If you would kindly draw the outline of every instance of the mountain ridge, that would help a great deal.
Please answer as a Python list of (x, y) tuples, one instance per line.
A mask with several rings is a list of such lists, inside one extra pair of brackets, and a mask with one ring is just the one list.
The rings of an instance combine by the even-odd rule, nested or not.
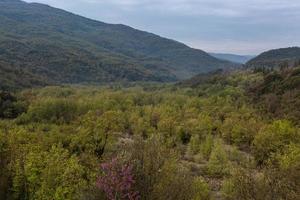
[(216, 59), (204, 51), (191, 48), (182, 43), (147, 32), (138, 30), (125, 25), (104, 23), (84, 17), (40, 3), (28, 3), (16, 0), (12, 1), (0, 0), (0, 15), (0, 58), (8, 67), (16, 69), (22, 68), (24, 73), (33, 75), (54, 83), (101, 83), (119, 81), (151, 81), (166, 82), (184, 79), (202, 72), (208, 72), (216, 69), (236, 66), (233, 63)]
[(257, 67), (274, 68), (279, 67), (284, 65), (288, 66), (297, 65), (300, 60), (300, 47), (291, 47), (275, 49), (270, 50), (262, 53), (256, 57), (247, 62), (246, 65), (248, 67)]

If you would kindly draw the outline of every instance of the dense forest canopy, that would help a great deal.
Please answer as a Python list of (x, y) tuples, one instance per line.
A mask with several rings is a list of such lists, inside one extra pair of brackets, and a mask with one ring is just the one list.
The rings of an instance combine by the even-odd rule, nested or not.
[[(1, 165), (0, 172), (0, 196), (6, 199), (63, 199), (67, 200), (102, 199), (188, 199), (202, 200), (215, 199), (247, 199), (300, 199), (299, 171), (300, 167), (299, 88), (299, 67), (277, 70), (238, 71), (229, 73), (216, 72), (206, 76), (199, 76), (186, 82), (175, 85), (147, 84), (143, 86), (123, 87), (117, 85), (104, 87), (62, 86), (23, 90), (15, 94), (1, 93), (0, 150)], [(276, 103), (264, 100), (270, 95), (276, 96)]]

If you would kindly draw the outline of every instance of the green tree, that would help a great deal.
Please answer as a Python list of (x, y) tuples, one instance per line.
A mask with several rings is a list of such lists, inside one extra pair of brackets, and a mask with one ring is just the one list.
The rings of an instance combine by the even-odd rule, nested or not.
[(284, 150), (287, 145), (294, 143), (298, 143), (300, 140), (300, 132), (294, 127), (292, 125), (289, 121), (283, 120), (278, 120), (280, 121), (275, 121), (270, 125), (269, 125), (263, 129), (257, 134), (253, 143), (254, 156), (258, 164), (263, 164), (267, 162), (271, 156), (281, 152)]
[(208, 170), (208, 172), (211, 176), (220, 177), (221, 177), (228, 174), (229, 172), (229, 162), (226, 154), (224, 150), (224, 147), (222, 147), (222, 142), (219, 140), (217, 140), (214, 145), (214, 147), (209, 158), (207, 166)]

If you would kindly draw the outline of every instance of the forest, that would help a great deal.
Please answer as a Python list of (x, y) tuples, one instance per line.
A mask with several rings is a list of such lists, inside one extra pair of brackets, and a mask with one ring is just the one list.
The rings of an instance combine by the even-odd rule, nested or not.
[(300, 199), (300, 71), (300, 67), (273, 69), (238, 70), (231, 72), (218, 72), (196, 77), (188, 81), (175, 84), (141, 84), (126, 86), (115, 84), (107, 86), (50, 86), (41, 88), (20, 90), (16, 92), (2, 91), (0, 97), (0, 199), (25, 200), (97, 200), (101, 199), (116, 200), (177, 200), (208, 200), (213, 199), (236, 200), (293, 200)]

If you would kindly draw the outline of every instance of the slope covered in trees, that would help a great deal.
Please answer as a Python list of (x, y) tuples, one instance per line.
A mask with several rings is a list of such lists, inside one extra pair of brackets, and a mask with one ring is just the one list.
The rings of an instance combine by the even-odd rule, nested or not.
[(284, 116), (298, 124), (300, 123), (300, 108), (299, 110), (300, 102), (300, 64), (298, 67), (277, 69), (278, 70), (263, 70), (264, 78), (262, 82), (253, 85), (248, 89), (249, 93), (252, 97), (253, 101), (256, 105), (260, 106), (274, 117), (279, 117)]
[(256, 68), (266, 67), (264, 68), (274, 68), (298, 65), (300, 60), (300, 48), (298, 47), (292, 47), (288, 48), (284, 48), (271, 50), (263, 53), (254, 58), (245, 64), (249, 67)]
[[(199, 84), (185, 85), (152, 85), (123, 88), (118, 86), (104, 87), (49, 87), (41, 89), (25, 90), (15, 95), (4, 94), (1, 102), (11, 102), (2, 110), (10, 110), (17, 105), (23, 105), (22, 110), (14, 115), (14, 119), (4, 118), (0, 120), (0, 196), (6, 199), (52, 199), (56, 200), (109, 199), (145, 199), (204, 200), (215, 199), (244, 200), (262, 199), (266, 200), (281, 199), (293, 200), (299, 199), (300, 135), (299, 125), (284, 114), (273, 116), (254, 103), (249, 88), (256, 86), (254, 91), (260, 91), (261, 85), (274, 85), (273, 80), (266, 82), (270, 74), (248, 71), (238, 71), (226, 74), (216, 73)], [(291, 77), (298, 73), (296, 68), (287, 73), (280, 83), (282, 85)]]
[[(5, 67), (15, 71), (21, 69), (31, 77), (25, 78), (23, 85), (31, 84), (36, 85), (33, 79), (41, 79), (51, 83), (99, 83), (117, 81), (173, 81), (189, 77), (201, 72), (205, 72), (220, 68), (232, 66), (230, 62), (219, 60), (200, 50), (190, 48), (184, 44), (149, 33), (137, 30), (124, 25), (114, 25), (92, 20), (58, 9), (43, 4), (27, 3), (17, 0), (0, 0), (0, 60), (6, 63)], [(5, 78), (9, 75), (1, 74), (1, 83), (6, 84)]]

